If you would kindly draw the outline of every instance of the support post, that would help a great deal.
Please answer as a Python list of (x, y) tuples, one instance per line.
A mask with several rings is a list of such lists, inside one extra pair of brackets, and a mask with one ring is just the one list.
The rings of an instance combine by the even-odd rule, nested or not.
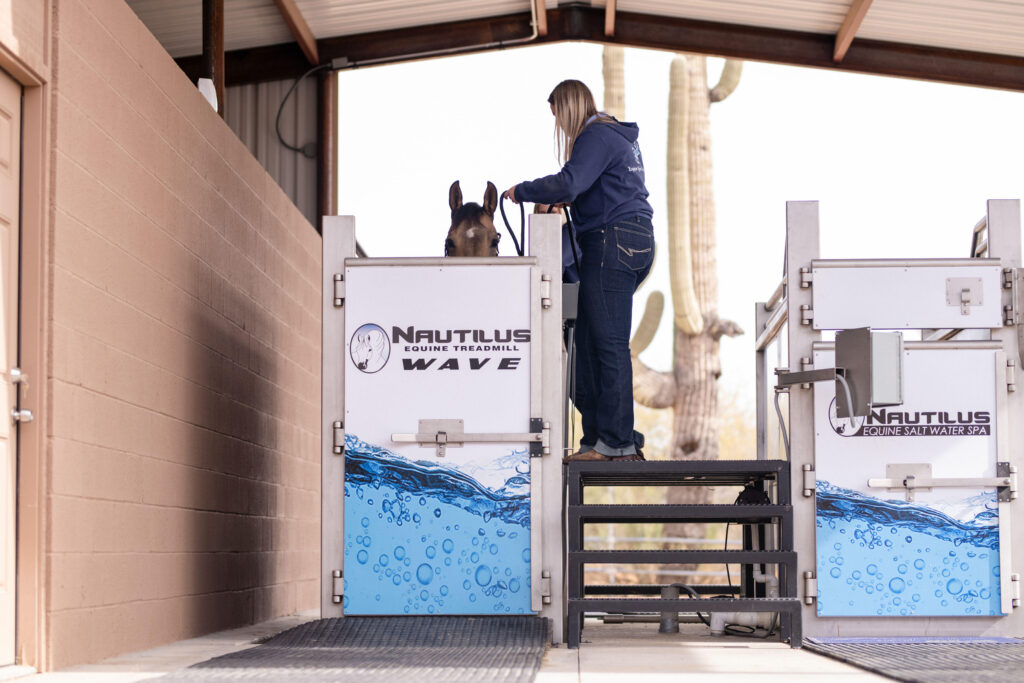
[(203, 38), (203, 77), (211, 79), (214, 83), (217, 100), (217, 112), (224, 118), (225, 57), (224, 42), (224, 0), (203, 0), (202, 4), (203, 20), (202, 34)]
[(336, 215), (338, 203), (337, 172), (338, 168), (337, 141), (337, 112), (338, 83), (337, 72), (328, 69), (318, 79), (318, 116), (319, 140), (317, 161), (318, 169), (318, 209), (317, 228), (322, 234), (324, 217)]

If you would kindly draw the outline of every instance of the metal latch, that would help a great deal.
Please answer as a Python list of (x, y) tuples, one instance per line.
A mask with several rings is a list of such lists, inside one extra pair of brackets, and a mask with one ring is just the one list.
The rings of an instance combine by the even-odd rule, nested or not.
[(960, 307), (961, 315), (969, 315), (971, 305), (977, 306), (983, 304), (982, 286), (983, 278), (946, 278), (946, 293), (947, 305)]
[(807, 606), (813, 604), (818, 595), (818, 583), (813, 571), (808, 570), (803, 572), (804, 584), (804, 602)]
[(811, 497), (814, 493), (816, 489), (816, 474), (813, 465), (808, 463), (802, 464), (803, 486), (803, 497)]
[(998, 501), (1007, 502), (1016, 498), (1017, 487), (1016, 480), (1016, 467), (1008, 462), (997, 462), (997, 477), (961, 478), (932, 478), (932, 465), (928, 463), (902, 464), (886, 464), (886, 478), (870, 478), (867, 483), (870, 488), (886, 488), (893, 491), (906, 490), (906, 501), (913, 501), (916, 490), (929, 491), (933, 488), (946, 487), (997, 488)]
[(11, 409), (11, 416), (14, 422), (19, 423), (27, 423), (34, 420), (34, 415), (31, 410), (25, 410)]
[(343, 307), (345, 296), (345, 283), (343, 274), (339, 273), (335, 273), (333, 276), (334, 288), (334, 292), (333, 303), (335, 307)]
[(334, 421), (332, 425), (333, 429), (333, 454), (340, 455), (344, 454), (345, 438), (344, 426), (342, 421)]
[[(531, 433), (465, 433), (463, 419), (419, 419), (417, 433), (392, 433), (391, 440), (397, 443), (416, 443), (422, 447), (436, 447), (438, 457), (444, 457), (447, 448), (461, 447), (466, 443), (529, 443), (531, 456), (538, 447), (542, 455), (550, 452), (549, 439), (550, 425), (537, 418), (531, 418)], [(533, 431), (535, 423), (538, 427)]]
[(551, 572), (548, 570), (542, 570), (539, 587), (542, 601), (542, 604), (548, 605), (552, 603), (551, 592)]
[(337, 604), (342, 602), (344, 594), (344, 587), (343, 570), (332, 570), (332, 581), (333, 585), (332, 590), (332, 602)]
[(552, 279), (550, 275), (542, 275), (541, 278), (540, 288), (541, 296), (541, 305), (543, 309), (547, 309), (551, 307), (552, 303), (551, 296), (551, 289)]

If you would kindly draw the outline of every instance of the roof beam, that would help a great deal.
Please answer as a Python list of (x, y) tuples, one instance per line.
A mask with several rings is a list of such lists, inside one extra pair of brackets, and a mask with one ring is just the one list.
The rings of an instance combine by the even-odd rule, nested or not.
[[(858, 49), (848, 54), (840, 64), (833, 61), (834, 36), (828, 35), (692, 20), (617, 11), (614, 38), (604, 36), (604, 9), (581, 5), (559, 7), (548, 12), (548, 35), (525, 45), (565, 41), (588, 41), (828, 69), (838, 71), (885, 75), (1012, 90), (1024, 92), (1024, 57), (954, 50), (870, 40), (858, 40)], [(479, 51), (482, 47), (522, 38), (530, 33), (530, 14), (517, 14), (324, 39), (317, 42), (322, 61), (345, 57), (353, 68), (368, 60), (403, 61), (409, 55), (441, 50), (466, 52)], [(229, 85), (295, 78), (309, 68), (294, 43), (229, 52), (226, 59)], [(193, 78), (199, 67), (198, 56), (176, 60), (183, 70)]]
[(837, 63), (842, 62), (873, 1), (871, 0), (853, 0), (845, 18), (836, 36), (833, 54), (833, 61)]
[(309, 63), (314, 66), (319, 64), (319, 59), (316, 40), (294, 0), (274, 0), (284, 20)]
[(615, 33), (616, 3), (616, 0), (606, 0), (605, 12), (604, 35), (607, 37), (613, 37)]

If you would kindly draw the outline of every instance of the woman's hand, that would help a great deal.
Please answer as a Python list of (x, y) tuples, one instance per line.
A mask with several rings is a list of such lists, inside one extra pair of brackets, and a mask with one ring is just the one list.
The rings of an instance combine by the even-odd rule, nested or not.
[(515, 204), (519, 203), (515, 196), (515, 190), (518, 185), (513, 185), (504, 192), (502, 196), (510, 200)]

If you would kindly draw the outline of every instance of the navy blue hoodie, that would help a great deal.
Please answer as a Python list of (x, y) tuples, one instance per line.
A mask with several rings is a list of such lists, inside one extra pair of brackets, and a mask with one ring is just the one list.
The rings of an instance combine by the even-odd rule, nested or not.
[(575, 142), (571, 157), (558, 173), (531, 181), (521, 182), (515, 189), (515, 200), (547, 204), (572, 203), (574, 224), (577, 233), (583, 233), (594, 228), (612, 224), (618, 219), (639, 215), (651, 218), (653, 211), (648, 201), (643, 162), (638, 142), (639, 129), (635, 123), (607, 122), (596, 120), (582, 130)]

